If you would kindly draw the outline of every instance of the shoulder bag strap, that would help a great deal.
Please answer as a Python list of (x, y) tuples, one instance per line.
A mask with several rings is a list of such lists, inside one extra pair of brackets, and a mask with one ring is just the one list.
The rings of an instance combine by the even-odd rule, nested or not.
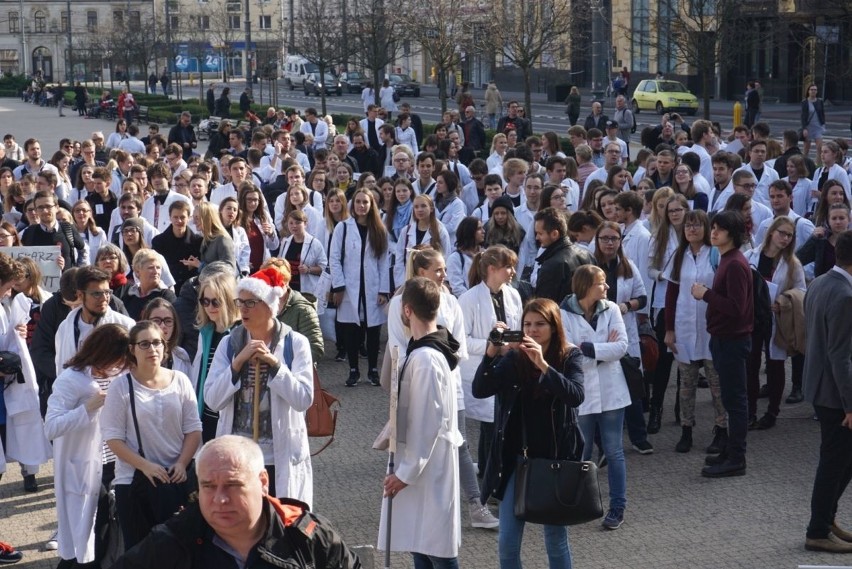
[(133, 381), (129, 372), (126, 376), (128, 384), (131, 412), (136, 436), (139, 449), (139, 453), (141, 457), (145, 458), (145, 456), (142, 444), (136, 411), (135, 396), (133, 384)]

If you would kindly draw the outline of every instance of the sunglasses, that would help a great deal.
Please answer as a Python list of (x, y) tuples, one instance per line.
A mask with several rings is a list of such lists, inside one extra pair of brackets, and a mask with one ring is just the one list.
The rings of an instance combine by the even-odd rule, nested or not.
[(219, 308), (222, 306), (222, 302), (218, 299), (212, 299), (205, 297), (203, 297), (198, 300), (202, 306), (206, 308), (211, 306), (215, 308)]

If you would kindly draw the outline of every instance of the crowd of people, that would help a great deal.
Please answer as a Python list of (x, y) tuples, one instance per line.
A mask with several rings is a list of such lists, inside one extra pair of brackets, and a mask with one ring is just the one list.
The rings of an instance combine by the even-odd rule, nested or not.
[[(38, 467), (53, 457), (59, 534), (51, 540), (64, 568), (100, 563), (109, 545), (110, 492), (127, 554), (116, 566), (141, 566), (162, 547), (178, 550), (197, 537), (199, 515), (217, 537), (185, 566), (230, 555), (243, 567), (272, 525), (300, 528), (315, 493), (304, 413), (313, 402), (315, 365), (325, 357), (348, 365), (347, 388), (362, 384), (361, 358), (366, 358), (366, 383), (399, 391), (396, 465), (384, 480), (385, 501), (419, 520), (427, 510), (447, 523), (405, 524), (385, 543), (390, 507), (383, 506), (379, 546), (414, 553), (415, 567), (456, 567), (461, 534), (460, 503), (465, 499), (472, 527), (498, 530), (500, 567), (519, 567), (524, 522), (514, 514), (516, 456), (525, 455), (605, 463), (610, 495), (602, 527), (616, 531), (625, 520), (628, 481), (622, 430), (636, 452), (647, 456), (671, 406), (681, 426), (679, 454), (706, 445), (706, 478), (745, 475), (747, 432), (774, 427), (784, 402), (816, 404), (824, 438), (841, 405), (804, 372), (820, 365), (795, 334), (803, 328), (808, 284), (850, 267), (850, 179), (852, 167), (845, 140), (820, 141), (816, 164), (798, 148), (799, 132), (785, 130), (781, 147), (762, 121), (723, 137), (718, 124), (666, 115), (641, 138), (646, 146), (630, 157), (632, 117), (620, 95), (611, 121), (596, 102), (584, 126), (571, 125), (564, 149), (556, 132), (533, 135), (517, 101), (509, 101), (486, 156), (484, 128), (467, 98), (429, 133), (405, 103), (384, 123), (372, 102), (338, 134), (310, 107), (298, 127), (274, 109), (249, 133), (222, 122), (202, 157), (188, 113), (164, 137), (154, 124), (143, 139), (131, 117), (119, 119), (109, 138), (98, 132), (78, 143), (64, 138), (46, 161), (39, 140), (28, 138), (17, 156), (12, 135), (0, 150), (1, 246), (57, 246), (61, 278), (57, 292), (45, 291), (37, 263), (0, 254), (0, 347), (21, 357), (0, 395), (4, 457), (20, 463), (26, 492), (38, 491)], [(828, 516), (849, 477), (830, 495), (823, 489), (807, 536), (809, 549), (852, 552), (849, 535)], [(263, 529), (234, 536), (217, 507), (249, 492), (249, 519), (269, 510)], [(550, 567), (571, 567), (571, 553), (565, 526), (543, 526)], [(357, 560), (326, 527), (319, 547), (328, 567), (358, 567)], [(695, 391), (708, 386), (713, 398), (713, 425), (695, 432)], [(666, 392), (676, 362), (677, 402), (666, 406)], [(467, 445), (466, 422), (479, 427), (478, 449)], [(194, 487), (200, 488), (200, 508), (188, 505)], [(791, 359), (791, 388), (786, 399), (786, 359)], [(497, 517), (487, 504), (491, 497), (501, 500)]]

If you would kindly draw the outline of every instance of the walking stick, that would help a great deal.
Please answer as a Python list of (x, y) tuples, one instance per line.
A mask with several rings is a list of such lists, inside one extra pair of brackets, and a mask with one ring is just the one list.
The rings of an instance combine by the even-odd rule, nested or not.
[(255, 358), (255, 366), (253, 396), (253, 439), (256, 443), (259, 439), (260, 433), (260, 399), (261, 395), (260, 391), (260, 361)]
[[(391, 349), (391, 371), (390, 399), (389, 420), (390, 424), (389, 437), (389, 458), (387, 472), (388, 476), (394, 474), (394, 464), (397, 441), (397, 415), (399, 391), (399, 372), (398, 367), (399, 347), (394, 345)], [(390, 569), (391, 534), (391, 530), (393, 495), (387, 497), (387, 519), (385, 551), (385, 560), (384, 569)]]

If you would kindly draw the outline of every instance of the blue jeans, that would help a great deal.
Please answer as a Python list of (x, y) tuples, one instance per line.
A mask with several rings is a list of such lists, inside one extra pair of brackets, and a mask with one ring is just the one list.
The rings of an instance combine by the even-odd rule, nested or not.
[(415, 569), (459, 569), (457, 558), (444, 558), (412, 552)]
[[(604, 451), (608, 464), (608, 475), (610, 499), (609, 509), (624, 509), (626, 505), (626, 464), (623, 449), (623, 436), (624, 414), (625, 408), (595, 414), (583, 415), (579, 417), (579, 426), (586, 441), (593, 440), (596, 426), (599, 430)], [(584, 449), (583, 460), (591, 460), (593, 445), (586, 444)]]
[[(500, 569), (521, 569), (521, 548), (524, 529), (526, 522), (514, 516), (514, 488), (515, 472), (509, 478), (505, 492), (499, 507), (499, 533), (498, 537)], [(545, 545), (550, 569), (571, 569), (572, 565), (571, 553), (568, 538), (567, 526), (543, 525)]]

